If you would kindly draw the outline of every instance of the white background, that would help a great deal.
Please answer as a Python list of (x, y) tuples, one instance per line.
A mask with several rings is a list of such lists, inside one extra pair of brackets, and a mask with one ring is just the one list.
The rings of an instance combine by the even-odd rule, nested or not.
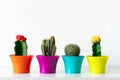
[(60, 55), (60, 57), (58, 63), (58, 67), (60, 68), (64, 68), (63, 63), (61, 56), (64, 55), (64, 47), (69, 43), (75, 43), (79, 45), (81, 49), (81, 55), (85, 56), (84, 60), (83, 65), (84, 66), (88, 67), (86, 56), (92, 54), (90, 38), (94, 35), (100, 35), (102, 39), (101, 45), (102, 49), (102, 55), (108, 55), (109, 57), (108, 63), (107, 66), (120, 66), (120, 35), (119, 37), (120, 32), (119, 27), (120, 29), (120, 1), (118, 0), (0, 0), (0, 66), (12, 66), (11, 63), (9, 56), (10, 54), (14, 54), (14, 44), (15, 38), (17, 34), (21, 34), (27, 37), (28, 50), (28, 54), (32, 54), (34, 55), (33, 60), (31, 65), (34, 66), (38, 66), (38, 64), (37, 60), (35, 56), (39, 54), (41, 54), (41, 43), (44, 38), (49, 38), (49, 36), (54, 35), (56, 39), (57, 50), (56, 55)]

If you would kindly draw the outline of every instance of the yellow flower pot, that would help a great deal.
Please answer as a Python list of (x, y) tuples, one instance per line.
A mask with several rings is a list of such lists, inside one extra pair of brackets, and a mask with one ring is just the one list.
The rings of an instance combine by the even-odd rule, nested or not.
[(101, 74), (105, 73), (106, 69), (106, 64), (108, 60), (108, 56), (98, 56), (100, 57), (87, 56), (88, 63), (89, 65), (89, 69), (90, 73), (97, 74)]

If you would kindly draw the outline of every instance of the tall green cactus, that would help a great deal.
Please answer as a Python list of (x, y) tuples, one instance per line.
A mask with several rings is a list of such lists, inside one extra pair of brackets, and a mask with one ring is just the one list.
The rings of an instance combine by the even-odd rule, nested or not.
[(54, 56), (56, 52), (56, 49), (55, 40), (54, 36), (51, 36), (50, 39), (44, 39), (42, 42), (41, 48), (42, 52), (42, 55), (45, 56)]
[(99, 36), (93, 36), (91, 42), (93, 43), (92, 48), (93, 53), (92, 56), (101, 56), (101, 49), (100, 42), (101, 40)]
[[(15, 41), (15, 47), (14, 47), (14, 50), (15, 50), (15, 55), (22, 55), (22, 56), (27, 56), (27, 48), (29, 47), (27, 46), (26, 40), (24, 40), (24, 38), (21, 39), (17, 39), (17, 41)], [(16, 35), (21, 37), (21, 35)], [(22, 36), (23, 37), (23, 36)]]

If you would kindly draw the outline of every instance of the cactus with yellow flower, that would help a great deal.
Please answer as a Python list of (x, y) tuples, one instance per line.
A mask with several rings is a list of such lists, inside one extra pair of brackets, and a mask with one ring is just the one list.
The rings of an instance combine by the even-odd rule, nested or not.
[(101, 56), (101, 45), (100, 47), (101, 38), (97, 35), (96, 35), (92, 37), (91, 41), (93, 45), (92, 44), (92, 49), (93, 53), (92, 56)]

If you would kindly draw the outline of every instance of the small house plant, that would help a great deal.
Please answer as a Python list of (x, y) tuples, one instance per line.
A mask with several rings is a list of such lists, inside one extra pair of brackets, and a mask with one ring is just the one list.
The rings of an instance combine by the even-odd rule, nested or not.
[(41, 73), (45, 74), (56, 73), (56, 68), (59, 57), (58, 55), (55, 55), (56, 51), (55, 39), (54, 36), (52, 36), (48, 39), (44, 39), (42, 42), (41, 47), (42, 55), (38, 55), (36, 56), (39, 64), (40, 73)]
[(17, 35), (16, 38), (17, 40), (15, 42), (15, 47), (14, 48), (15, 54), (12, 54), (8, 56), (10, 57), (12, 64), (13, 68), (13, 72), (16, 73), (29, 73), (30, 71), (30, 67), (33, 55), (27, 55), (28, 53), (27, 52), (28, 46), (26, 41), (26, 37), (25, 37), (22, 35)]
[(89, 69), (90, 73), (97, 74), (101, 74), (105, 73), (107, 60), (108, 60), (108, 56), (103, 55), (105, 56), (100, 55), (102, 54), (101, 49), (101, 43), (100, 45), (101, 40), (100, 36), (96, 35), (94, 36), (93, 36), (91, 40), (92, 44), (92, 53), (93, 51), (92, 56), (88, 55), (87, 58), (89, 66)]
[(81, 68), (84, 57), (84, 56), (81, 55), (80, 57), (80, 47), (76, 44), (68, 44), (67, 46), (66, 44), (64, 51), (66, 55), (63, 55), (62, 57), (64, 64), (65, 68), (65, 72), (68, 73), (72, 74), (77, 73), (81, 73)]

